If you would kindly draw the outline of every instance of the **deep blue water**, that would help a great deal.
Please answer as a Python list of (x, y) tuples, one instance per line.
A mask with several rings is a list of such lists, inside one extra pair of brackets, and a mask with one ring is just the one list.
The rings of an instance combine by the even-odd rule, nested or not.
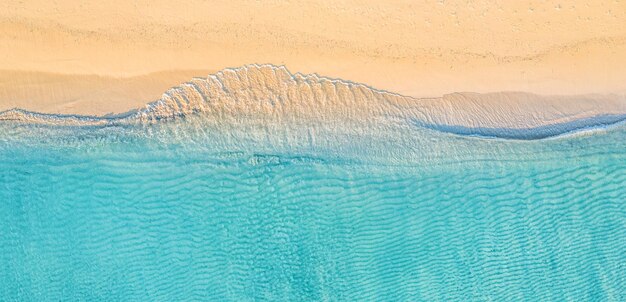
[(201, 131), (189, 136), (178, 124), (156, 136), (151, 129), (83, 129), (4, 125), (0, 151), (0, 301), (493, 301), (626, 301), (626, 132), (623, 127), (586, 135), (531, 141), (472, 138), (422, 130), (404, 134), (407, 138), (393, 144), (394, 131), (376, 137), (392, 142), (386, 145), (374, 139), (323, 143), (318, 141), (300, 148), (277, 147), (268, 139), (253, 142), (237, 136), (225, 143), (218, 140), (226, 134)]

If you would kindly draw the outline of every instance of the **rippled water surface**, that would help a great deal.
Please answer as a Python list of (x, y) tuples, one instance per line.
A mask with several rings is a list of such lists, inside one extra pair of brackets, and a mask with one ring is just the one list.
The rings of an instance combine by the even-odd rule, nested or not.
[(185, 121), (168, 127), (57, 127), (3, 124), (0, 147), (0, 300), (5, 301), (157, 301), (308, 301), (471, 301), (535, 300), (546, 301), (625, 301), (626, 295), (626, 132), (622, 127), (583, 135), (534, 141), (471, 138), (423, 129), (387, 129), (378, 135), (325, 136), (321, 128), (313, 139), (309, 130), (286, 137), (266, 129), (264, 139), (246, 129), (219, 130)]

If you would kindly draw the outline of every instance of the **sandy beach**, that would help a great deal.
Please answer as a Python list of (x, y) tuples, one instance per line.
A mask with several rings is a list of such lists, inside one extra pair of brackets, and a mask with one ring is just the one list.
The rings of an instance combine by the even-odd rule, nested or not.
[(464, 1), (434, 1), (426, 3), (407, 1), (344, 1), (329, 3), (322, 1), (293, 2), (289, 1), (143, 1), (131, 3), (116, 0), (105, 3), (79, 3), (65, 1), (6, 1), (0, 4), (0, 111), (16, 107), (34, 111), (99, 115), (127, 111), (159, 98), (168, 87), (229, 67), (236, 67), (252, 63), (269, 63), (286, 66), (293, 72), (312, 73), (364, 83), (377, 88), (415, 97), (436, 97), (455, 92), (481, 92), (520, 91), (551, 95), (622, 94), (626, 93), (626, 3), (622, 1), (573, 1), (566, 3), (555, 1), (521, 1), (501, 3), (484, 0), (468, 6)]
[(626, 0), (105, 0), (0, 0), (0, 301), (626, 301)]

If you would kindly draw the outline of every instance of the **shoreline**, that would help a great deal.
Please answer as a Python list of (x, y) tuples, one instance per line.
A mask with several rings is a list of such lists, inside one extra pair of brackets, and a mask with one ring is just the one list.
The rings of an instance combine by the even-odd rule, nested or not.
[(619, 95), (545, 96), (523, 92), (475, 93), (455, 93), (433, 98), (416, 98), (374, 88), (365, 84), (313, 74), (292, 73), (283, 66), (251, 64), (237, 68), (226, 69), (202, 78), (196, 77), (180, 85), (169, 88), (161, 93), (162, 97), (154, 101), (141, 104), (123, 112), (100, 115), (38, 112), (21, 108), (0, 111), (0, 120), (45, 124), (84, 125), (104, 125), (135, 120), (152, 121), (175, 118), (195, 113), (211, 115), (215, 119), (221, 119), (225, 116), (247, 116), (273, 119), (277, 116), (292, 119), (308, 120), (322, 120), (343, 119), (335, 112), (344, 112), (351, 117), (365, 121), (380, 116), (395, 116), (417, 126), (462, 135), (494, 136), (500, 138), (523, 139), (547, 138), (582, 129), (601, 127), (623, 122), (626, 118), (626, 95)]

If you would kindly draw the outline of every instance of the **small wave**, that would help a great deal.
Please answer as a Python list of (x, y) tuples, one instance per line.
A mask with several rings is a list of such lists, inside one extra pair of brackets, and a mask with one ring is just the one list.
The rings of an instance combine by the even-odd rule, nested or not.
[(127, 124), (152, 124), (193, 115), (206, 117), (211, 120), (237, 121), (242, 119), (259, 118), (268, 123), (298, 123), (304, 121), (315, 123), (325, 123), (349, 120), (353, 123), (371, 123), (404, 121), (415, 126), (463, 136), (477, 136), (489, 138), (533, 140), (548, 138), (593, 129), (603, 129), (626, 119), (626, 101), (623, 96), (611, 96), (607, 97), (585, 96), (552, 98), (522, 93), (502, 93), (484, 94), (456, 93), (437, 98), (419, 99), (373, 88), (363, 84), (311, 74), (292, 73), (283, 66), (253, 64), (237, 68), (229, 68), (203, 78), (197, 78), (167, 90), (161, 98), (141, 108), (117, 115), (93, 116), (46, 114), (16, 109), (0, 112), (0, 121), (57, 125), (100, 126)]
[(415, 125), (432, 130), (464, 136), (468, 136), (493, 139), (536, 140), (568, 136), (585, 133), (592, 133), (592, 132), (609, 130), (615, 127), (623, 126), (626, 122), (626, 114), (622, 115), (604, 115), (561, 123), (529, 128), (515, 129), (517, 128), (499, 128), (477, 127), (469, 127), (456, 125), (434, 124), (428, 124), (421, 121), (414, 121)]

